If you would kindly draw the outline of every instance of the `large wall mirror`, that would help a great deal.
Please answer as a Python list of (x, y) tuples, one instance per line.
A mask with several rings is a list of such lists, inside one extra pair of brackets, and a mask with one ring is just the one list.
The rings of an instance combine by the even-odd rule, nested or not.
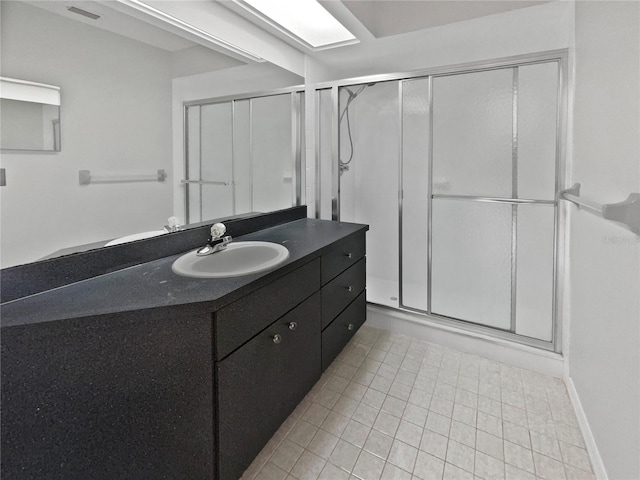
[(0, 77), (0, 126), (0, 149), (5, 150), (48, 151), (53, 152), (60, 151), (60, 91), (59, 87), (15, 79)]
[[(218, 52), (191, 38), (168, 31), (158, 20), (148, 21), (126, 14), (118, 2), (73, 1), (67, 2), (3, 0), (0, 4), (1, 35), (0, 74), (5, 77), (58, 86), (62, 94), (60, 139), (45, 144), (56, 152), (6, 150), (3, 131), (2, 171), (6, 180), (0, 190), (1, 210), (0, 267), (5, 268), (79, 251), (104, 247), (110, 240), (150, 232), (161, 232), (171, 216), (178, 217), (180, 224), (217, 218), (220, 211), (208, 207), (217, 196), (207, 197), (205, 186), (197, 208), (202, 213), (194, 217), (195, 203), (188, 215), (184, 198), (189, 192), (183, 180), (217, 180), (217, 169), (229, 167), (220, 163), (220, 151), (209, 150), (203, 164), (205, 178), (185, 171), (183, 128), (184, 101), (217, 96), (216, 81), (202, 81), (228, 71), (252, 68), (252, 83), (245, 81), (239, 94), (260, 90), (262, 68), (274, 70), (271, 64), (252, 65)], [(227, 214), (243, 215), (250, 211), (265, 212), (271, 207), (254, 203), (236, 205)], [(300, 78), (283, 75), (282, 82), (268, 88), (280, 88), (300, 84)], [(206, 84), (210, 91), (189, 87), (192, 78), (195, 85)], [(291, 195), (289, 205), (278, 204), (279, 208), (294, 205), (297, 196)], [(13, 138), (27, 133), (18, 125)], [(280, 180), (287, 176), (281, 167)], [(189, 191), (194, 195), (197, 183)]]

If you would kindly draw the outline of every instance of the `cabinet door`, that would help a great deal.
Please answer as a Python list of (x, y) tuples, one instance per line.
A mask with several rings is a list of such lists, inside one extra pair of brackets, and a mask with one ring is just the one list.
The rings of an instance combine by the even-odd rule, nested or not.
[(238, 479), (274, 433), (320, 377), (321, 367), (320, 296), (318, 292), (268, 327), (231, 355), (216, 365), (217, 390), (218, 480)]

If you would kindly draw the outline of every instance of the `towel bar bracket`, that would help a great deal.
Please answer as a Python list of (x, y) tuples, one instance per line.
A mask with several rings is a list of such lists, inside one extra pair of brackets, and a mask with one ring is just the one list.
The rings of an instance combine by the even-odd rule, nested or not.
[(602, 217), (602, 218), (624, 224), (630, 230), (635, 234), (640, 235), (640, 193), (635, 192), (630, 194), (627, 199), (621, 202), (601, 205), (591, 201), (585, 200), (580, 197), (580, 183), (576, 183), (571, 188), (560, 191), (558, 195), (560, 199), (563, 199), (575, 204), (579, 208)]

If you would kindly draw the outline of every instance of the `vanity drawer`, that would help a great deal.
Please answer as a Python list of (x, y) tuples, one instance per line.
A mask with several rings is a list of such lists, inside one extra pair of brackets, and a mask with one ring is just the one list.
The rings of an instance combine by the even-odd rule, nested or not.
[(221, 309), (214, 314), (214, 331), (215, 359), (219, 360), (223, 358), (310, 296), (320, 288), (320, 259), (315, 259), (296, 270), (249, 294), (235, 302)]
[(324, 285), (365, 256), (365, 234), (361, 233), (342, 243), (336, 246), (332, 251), (327, 253), (321, 257), (322, 284)]
[(366, 258), (362, 259), (335, 278), (322, 288), (322, 328), (324, 328), (364, 290), (366, 283)]
[(328, 367), (366, 320), (366, 292), (363, 291), (322, 333), (322, 372)]

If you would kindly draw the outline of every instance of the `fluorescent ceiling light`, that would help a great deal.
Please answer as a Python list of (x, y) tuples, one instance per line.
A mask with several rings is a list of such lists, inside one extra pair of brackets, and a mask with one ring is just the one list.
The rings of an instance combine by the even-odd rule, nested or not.
[(245, 8), (265, 21), (302, 44), (313, 49), (320, 49), (357, 42), (357, 38), (321, 5), (315, 0), (233, 0), (239, 5)]

